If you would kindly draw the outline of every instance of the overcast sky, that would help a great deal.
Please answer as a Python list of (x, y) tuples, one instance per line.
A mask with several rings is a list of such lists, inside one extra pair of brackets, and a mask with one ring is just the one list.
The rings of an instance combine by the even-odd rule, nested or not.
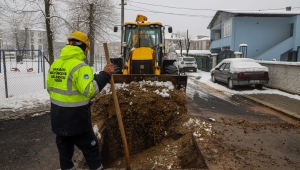
[[(139, 14), (145, 15), (148, 17), (148, 21), (160, 21), (164, 25), (171, 25), (173, 28), (173, 33), (178, 31), (183, 32), (189, 31), (189, 35), (192, 35), (192, 38), (196, 38), (197, 35), (209, 35), (209, 31), (207, 27), (212, 18), (215, 14), (217, 10), (226, 9), (233, 9), (260, 10), (285, 10), (286, 6), (291, 6), (293, 11), (300, 11), (300, 0), (153, 0), (149, 1), (143, 0), (124, 0), (128, 3), (125, 6), (125, 16), (124, 21), (135, 21), (136, 15)], [(117, 4), (119, 1), (121, 4), (121, 0), (116, 0)]]

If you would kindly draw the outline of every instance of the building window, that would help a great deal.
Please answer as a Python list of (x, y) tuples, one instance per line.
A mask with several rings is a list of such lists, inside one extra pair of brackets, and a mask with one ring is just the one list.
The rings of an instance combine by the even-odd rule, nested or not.
[(32, 30), (30, 33), (31, 38), (32, 37), (34, 37), (34, 32)]
[(38, 43), (42, 43), (42, 39), (38, 39)]
[(38, 32), (38, 36), (41, 37), (42, 36), (42, 32)]
[(232, 20), (231, 19), (223, 23), (223, 37), (227, 37), (232, 35), (231, 34), (232, 28), (231, 30), (232, 26)]
[(31, 38), (31, 43), (34, 43), (34, 38)]

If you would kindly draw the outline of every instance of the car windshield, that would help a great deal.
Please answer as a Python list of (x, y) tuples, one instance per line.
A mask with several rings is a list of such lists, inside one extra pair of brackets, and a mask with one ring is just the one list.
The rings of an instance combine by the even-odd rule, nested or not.
[(183, 58), (183, 61), (194, 61), (196, 59), (192, 58)]

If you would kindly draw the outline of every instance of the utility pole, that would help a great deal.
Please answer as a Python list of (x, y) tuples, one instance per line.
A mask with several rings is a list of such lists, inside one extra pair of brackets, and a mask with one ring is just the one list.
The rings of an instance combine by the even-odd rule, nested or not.
[(44, 0), (45, 4), (45, 13), (46, 17), (45, 15), (46, 28), (47, 34), (48, 48), (48, 52), (50, 64), (52, 64), (54, 62), (53, 45), (53, 38), (50, 22), (50, 7), (51, 3), (49, 2), (52, 0)]
[(88, 36), (90, 43), (90, 57), (89, 66), (93, 66), (94, 64), (94, 39), (95, 35), (94, 37), (95, 32), (94, 27), (94, 4), (92, 3), (90, 4), (89, 15), (89, 31)]
[(187, 31), (187, 35), (186, 42), (187, 40), (186, 45), (186, 49), (187, 55), (186, 53), (187, 57), (189, 52), (190, 43), (188, 35), (188, 29)]
[[(123, 37), (123, 33), (124, 19), (124, 0), (121, 0), (121, 43), (122, 45)], [(122, 52), (123, 48), (121, 48), (121, 54), (123, 54), (123, 50)]]

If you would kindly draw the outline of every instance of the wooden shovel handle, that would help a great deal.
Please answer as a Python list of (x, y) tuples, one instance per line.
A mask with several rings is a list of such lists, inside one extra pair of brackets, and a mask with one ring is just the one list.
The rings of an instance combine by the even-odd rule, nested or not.
[[(117, 118), (122, 139), (124, 152), (125, 153), (126, 167), (128, 169), (130, 169), (130, 163), (129, 152), (126, 137), (124, 128), (122, 120), (122, 118), (119, 105), (118, 100), (116, 93), (113, 76), (112, 75), (110, 80), (111, 86), (111, 88), (114, 101), (114, 106), (115, 104)], [(108, 50), (107, 43), (103, 43), (103, 45), (105, 53), (107, 64), (111, 63)]]

